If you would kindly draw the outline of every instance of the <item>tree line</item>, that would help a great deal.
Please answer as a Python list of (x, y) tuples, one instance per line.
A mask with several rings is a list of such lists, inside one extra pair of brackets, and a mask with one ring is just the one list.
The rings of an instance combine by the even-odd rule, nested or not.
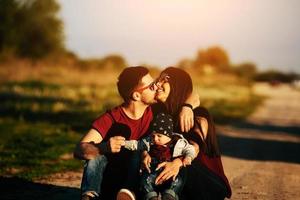
[[(70, 58), (75, 60), (77, 66), (84, 67), (92, 67), (114, 69), (119, 69), (127, 66), (126, 59), (119, 55), (109, 55), (103, 58), (87, 59), (79, 59), (76, 54), (66, 49), (64, 42), (64, 29), (62, 20), (58, 16), (60, 7), (56, 0), (0, 0), (0, 59), (7, 54), (22, 58), (37, 59), (41, 59), (52, 54)], [(288, 82), (299, 78), (299, 75), (292, 73), (284, 73), (272, 70), (263, 72), (258, 72), (256, 65), (250, 62), (233, 65), (230, 61), (228, 54), (224, 49), (218, 46), (214, 46), (206, 49), (202, 49), (198, 51), (194, 59), (183, 59), (176, 65), (184, 69), (191, 68), (196, 72), (208, 74), (221, 73), (232, 73), (248, 80), (267, 81), (276, 79), (282, 82)]]
[(10, 53), (20, 57), (26, 57), (34, 59), (41, 58), (53, 52), (65, 52), (63, 29), (63, 22), (57, 15), (60, 8), (58, 3), (54, 0), (0, 0), (0, 23), (1, 21), (0, 30), (0, 52), (3, 54)]
[(295, 80), (300, 80), (300, 75), (296, 73), (290, 72), (292, 73), (287, 73), (281, 72), (277, 70), (272, 69), (264, 71), (259, 71), (254, 63), (248, 62), (237, 64), (232, 64), (226, 50), (221, 47), (217, 46), (213, 46), (206, 49), (200, 49), (197, 53), (195, 59), (184, 59), (178, 62), (177, 66), (184, 69), (192, 69), (196, 72), (207, 75), (212, 74), (219, 73), (226, 74), (233, 74), (244, 79), (252, 81), (265, 81), (269, 82), (276, 81), (278, 82), (289, 83)]

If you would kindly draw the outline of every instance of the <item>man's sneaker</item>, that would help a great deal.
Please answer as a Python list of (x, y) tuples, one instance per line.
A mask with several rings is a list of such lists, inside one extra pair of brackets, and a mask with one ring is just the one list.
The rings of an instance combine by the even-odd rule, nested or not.
[(99, 200), (99, 196), (96, 192), (92, 191), (88, 191), (88, 192), (83, 193), (81, 197), (81, 200)]
[(117, 200), (136, 200), (134, 193), (127, 189), (122, 189), (118, 192), (117, 196)]
[(97, 197), (92, 197), (88, 195), (84, 194), (83, 196), (82, 194), (81, 200), (96, 200), (99, 198)]

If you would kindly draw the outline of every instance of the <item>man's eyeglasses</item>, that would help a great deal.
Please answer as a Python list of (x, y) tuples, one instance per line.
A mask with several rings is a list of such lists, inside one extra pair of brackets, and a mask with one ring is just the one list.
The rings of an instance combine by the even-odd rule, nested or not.
[(151, 91), (154, 91), (156, 86), (156, 81), (154, 81), (148, 85), (141, 88), (136, 89), (135, 91), (140, 92), (140, 93), (149, 88)]

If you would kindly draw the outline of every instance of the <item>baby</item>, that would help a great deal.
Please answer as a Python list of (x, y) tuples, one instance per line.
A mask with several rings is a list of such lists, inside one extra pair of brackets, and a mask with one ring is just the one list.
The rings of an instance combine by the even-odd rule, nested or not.
[(143, 170), (142, 172), (140, 185), (142, 194), (144, 199), (149, 200), (158, 200), (158, 191), (162, 191), (162, 200), (168, 199), (169, 200), (177, 200), (179, 192), (183, 189), (184, 180), (183, 174), (181, 169), (175, 180), (170, 179), (160, 186), (155, 184), (155, 180), (162, 170), (157, 170), (157, 166), (161, 163), (167, 161), (171, 161), (177, 157), (183, 156), (183, 166), (190, 165), (192, 161), (196, 156), (195, 148), (181, 135), (173, 132), (173, 121), (171, 116), (167, 114), (163, 113), (159, 113), (153, 121), (152, 130), (152, 134), (144, 139), (138, 141), (134, 140), (129, 140), (125, 141), (125, 148), (130, 150), (147, 151), (150, 156), (145, 157), (146, 166), (147, 170)]

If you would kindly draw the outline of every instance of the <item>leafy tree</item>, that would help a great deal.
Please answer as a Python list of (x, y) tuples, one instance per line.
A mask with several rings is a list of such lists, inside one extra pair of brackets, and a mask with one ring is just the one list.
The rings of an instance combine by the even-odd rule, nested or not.
[(239, 76), (245, 78), (249, 80), (252, 80), (255, 76), (257, 72), (257, 70), (255, 64), (251, 63), (244, 63), (239, 65), (234, 68), (234, 72)]
[(194, 63), (194, 67), (199, 69), (200, 67), (200, 70), (202, 66), (207, 65), (213, 66), (217, 71), (228, 71), (229, 69), (230, 63), (229, 58), (225, 50), (220, 47), (219, 47), (215, 46), (217, 47), (213, 47), (206, 49), (208, 50), (200, 50), (198, 53)]
[(118, 55), (109, 55), (103, 58), (99, 58), (81, 59), (79, 61), (79, 66), (84, 68), (89, 67), (93, 67), (101, 69), (117, 69), (117, 70), (125, 68), (127, 66), (127, 62), (126, 61), (122, 56)]
[(55, 0), (0, 0), (1, 4), (0, 15), (1, 24), (0, 35), (0, 51), (4, 51), (11, 48), (18, 56), (34, 58), (39, 58), (53, 52), (64, 50), (63, 38), (63, 23), (57, 16), (60, 7)]
[(194, 63), (195, 62), (191, 59), (183, 59), (179, 61), (176, 65), (178, 67), (182, 69), (188, 69), (192, 67)]
[(18, 5), (16, 1), (10, 0), (0, 0), (0, 23), (1, 21), (0, 30), (0, 52), (1, 50), (11, 48), (9, 49), (15, 48), (15, 45), (17, 37), (16, 19), (16, 16), (18, 12)]
[(110, 68), (121, 69), (125, 68), (127, 66), (127, 62), (126, 61), (122, 56), (118, 55), (110, 55), (108, 56), (107, 56), (102, 59), (102, 63), (103, 63), (102, 65), (106, 68)]
[(267, 70), (269, 71), (262, 72), (256, 75), (255, 78), (256, 81), (269, 82), (277, 81), (280, 82), (289, 83), (300, 78), (299, 74), (293, 73), (285, 73), (274, 70)]

